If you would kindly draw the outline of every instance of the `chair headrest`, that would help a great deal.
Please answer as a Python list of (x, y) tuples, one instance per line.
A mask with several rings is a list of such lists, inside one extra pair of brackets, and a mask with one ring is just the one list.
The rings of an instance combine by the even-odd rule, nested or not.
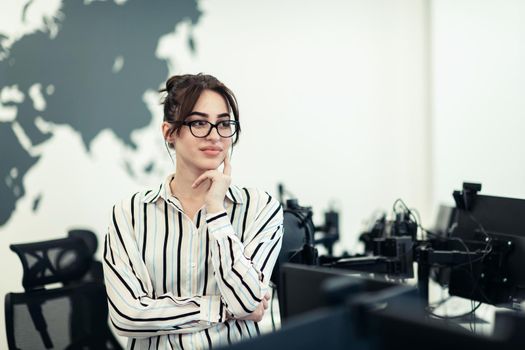
[(47, 284), (59, 282), (66, 283), (82, 278), (90, 268), (97, 245), (97, 238), (92, 232), (83, 230), (82, 232), (70, 233), (67, 238), (20, 244), (14, 244), (10, 245), (10, 249), (18, 255), (21, 261), (23, 268), (23, 278), (22, 283), (26, 291), (44, 286)]

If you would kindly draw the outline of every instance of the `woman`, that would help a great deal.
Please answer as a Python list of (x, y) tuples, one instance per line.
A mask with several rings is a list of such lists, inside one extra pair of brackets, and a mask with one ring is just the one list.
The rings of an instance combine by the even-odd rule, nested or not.
[(230, 153), (239, 136), (239, 115), (235, 96), (226, 86), (212, 76), (199, 74), (170, 77), (163, 92), (168, 92), (164, 102), (164, 119), (162, 131), (167, 144), (176, 154), (176, 168), (157, 189), (136, 193), (114, 206), (105, 242), (104, 269), (111, 321), (118, 334), (129, 337), (127, 349), (197, 349), (223, 346), (257, 335), (259, 330), (257, 325), (269, 304), (268, 282), (281, 246), (283, 215), (280, 203), (263, 191), (230, 185), (231, 174)]

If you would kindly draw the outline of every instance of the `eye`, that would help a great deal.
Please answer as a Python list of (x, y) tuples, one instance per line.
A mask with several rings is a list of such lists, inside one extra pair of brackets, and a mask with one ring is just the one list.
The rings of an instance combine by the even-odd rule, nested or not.
[(195, 128), (204, 128), (208, 126), (208, 122), (204, 120), (194, 120), (190, 122), (190, 125)]
[(236, 122), (229, 120), (225, 120), (220, 122), (219, 121), (218, 126), (221, 128), (227, 129), (231, 128), (234, 124)]

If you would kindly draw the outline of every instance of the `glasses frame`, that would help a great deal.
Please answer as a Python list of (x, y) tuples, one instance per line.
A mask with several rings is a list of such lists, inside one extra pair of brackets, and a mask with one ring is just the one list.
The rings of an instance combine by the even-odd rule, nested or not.
[[(239, 128), (239, 123), (235, 120), (222, 120), (214, 124), (206, 120), (194, 120), (190, 121), (183, 121), (179, 124), (189, 127), (190, 131), (190, 132), (194, 137), (199, 138), (205, 138), (209, 136), (213, 128), (215, 128), (217, 132), (218, 135), (223, 138), (231, 138), (238, 132)], [(194, 122), (205, 122), (209, 124), (209, 128), (207, 133), (203, 136), (196, 136), (192, 128), (192, 123), (196, 123)], [(235, 125), (235, 131), (229, 136), (223, 136), (219, 130), (218, 126), (221, 122), (222, 123), (227, 121), (229, 122), (233, 125)]]

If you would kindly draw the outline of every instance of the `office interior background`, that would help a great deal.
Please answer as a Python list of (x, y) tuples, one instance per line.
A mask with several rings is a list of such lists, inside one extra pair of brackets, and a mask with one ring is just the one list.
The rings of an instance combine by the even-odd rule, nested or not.
[[(335, 251), (359, 252), (358, 236), (376, 210), (389, 211), (398, 197), (421, 213), (423, 226), (431, 227), (439, 203), (453, 204), (451, 193), (465, 181), (482, 182), (482, 193), (525, 199), (525, 2), (518, 0), (406, 0), (242, 1), (238, 0), (150, 1), (11, 0), (0, 3), (0, 194), (0, 265), (3, 271), (0, 294), (21, 290), (22, 268), (16, 255), (9, 250), (9, 244), (61, 238), (72, 228), (91, 229), (103, 240), (112, 204), (135, 190), (156, 187), (174, 167), (164, 145), (160, 130), (162, 115), (158, 90), (171, 74), (205, 72), (216, 76), (236, 93), (240, 105), (242, 134), (233, 154), (233, 182), (243, 186), (260, 187), (275, 195), (279, 182), (304, 205), (313, 207), (314, 221), (321, 222), (323, 212), (333, 207), (341, 213), (341, 239)], [(5, 344), (3, 317), (0, 344)]]

